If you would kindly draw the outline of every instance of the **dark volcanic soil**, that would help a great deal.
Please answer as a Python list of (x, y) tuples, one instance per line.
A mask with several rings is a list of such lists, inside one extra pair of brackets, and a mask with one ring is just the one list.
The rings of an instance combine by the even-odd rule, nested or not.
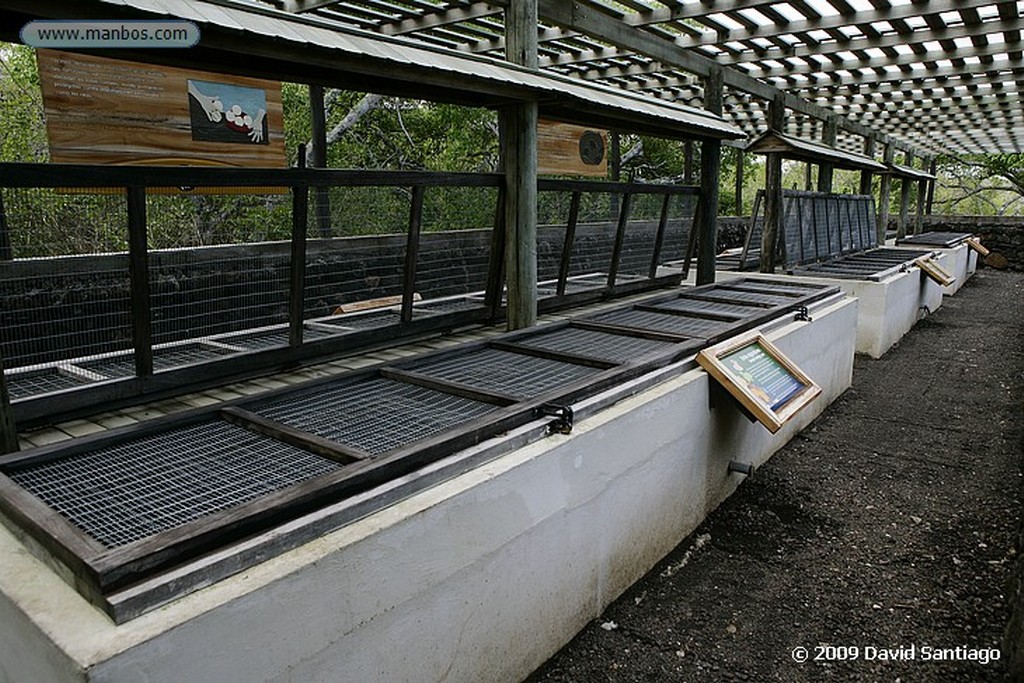
[[(785, 446), (687, 539), (530, 678), (529, 682), (668, 681), (1009, 681), (1005, 659), (984, 664), (977, 661), (924, 661), (925, 648), (999, 648), (1008, 617), (1007, 582), (1015, 561), (1024, 423), (1024, 273), (979, 271), (958, 294), (925, 319), (881, 360), (856, 359), (853, 387), (807, 429)], [(881, 660), (878, 650), (914, 647), (912, 660)], [(811, 661), (794, 662), (794, 649), (804, 647)], [(830, 651), (823, 646), (859, 648)]]

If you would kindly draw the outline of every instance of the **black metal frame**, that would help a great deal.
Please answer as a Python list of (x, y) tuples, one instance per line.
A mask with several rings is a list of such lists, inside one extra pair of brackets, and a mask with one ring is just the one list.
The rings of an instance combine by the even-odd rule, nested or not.
[[(798, 284), (782, 293), (776, 284), (747, 279), (652, 296), (643, 303), (621, 308), (654, 311), (663, 315), (715, 320), (723, 323), (713, 334), (700, 336), (605, 324), (590, 316), (506, 334), (500, 337), (316, 380), (270, 392), (8, 456), (0, 457), (0, 511), (16, 532), (30, 535), (57, 562), (71, 571), (80, 590), (119, 621), (139, 613), (139, 604), (124, 613), (108, 601), (109, 595), (225, 545), (412, 472), (436, 460), (552, 413), (551, 406), (564, 406), (694, 354), (697, 350), (839, 292), (837, 287)], [(15, 471), (147, 435), (157, 434), (212, 419), (224, 420), (344, 464), (339, 470), (114, 549), (106, 548), (7, 476)], [(356, 381), (368, 377), (384, 377), (496, 405), (494, 411), (457, 427), (371, 457), (367, 453), (253, 414), (254, 404), (334, 384)], [(493, 349), (595, 368), (588, 377), (526, 399), (440, 379), (416, 370), (428, 362), (471, 353), (481, 349)], [(522, 342), (570, 327), (671, 342), (671, 346), (621, 363), (537, 348)], [(663, 305), (677, 299), (730, 300), (729, 293), (758, 292), (783, 299), (775, 304), (736, 302), (750, 311), (749, 315), (679, 312)], [(560, 428), (565, 429), (565, 411), (557, 410)], [(175, 590), (188, 591), (189, 586), (178, 586)]]
[[(159, 167), (129, 167), (35, 164), (0, 164), (0, 188), (125, 188), (128, 213), (129, 264), (135, 376), (104, 381), (25, 398), (0, 407), (0, 412), (11, 411), (21, 427), (89, 413), (99, 403), (109, 407), (146, 397), (161, 398), (296, 366), (318, 359), (350, 353), (466, 326), (499, 321), (504, 315), (501, 299), (504, 259), (503, 221), (504, 183), (501, 174), (484, 174), (312, 169), (243, 169)], [(291, 269), (288, 302), (288, 346), (261, 350), (154, 373), (146, 221), (146, 189), (169, 187), (287, 187), (292, 195)], [(303, 299), (310, 188), (317, 190), (333, 186), (361, 187), (384, 186), (412, 188), (398, 324), (366, 329), (317, 340), (304, 340)], [(424, 191), (429, 187), (489, 187), (498, 190), (486, 286), (479, 307), (413, 318), (413, 300)], [(616, 271), (629, 216), (629, 197), (634, 194), (652, 194), (665, 196), (655, 256), (660, 253), (670, 196), (682, 194), (699, 196), (699, 189), (687, 186), (541, 179), (538, 190), (572, 192), (577, 207), (580, 192), (611, 192), (626, 198), (621, 204), (612, 264), (605, 282), (583, 291), (565, 293), (575, 225), (574, 214), (567, 225), (556, 295), (544, 297), (537, 306), (544, 312), (680, 283), (679, 274), (656, 277), (657, 263), (652, 262), (649, 278), (616, 283)]]

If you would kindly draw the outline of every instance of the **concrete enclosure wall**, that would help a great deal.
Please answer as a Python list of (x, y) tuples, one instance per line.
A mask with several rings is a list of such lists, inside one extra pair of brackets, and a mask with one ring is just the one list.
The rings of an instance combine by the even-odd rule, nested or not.
[(823, 394), (775, 435), (745, 417), (731, 399), (718, 399), (704, 370), (662, 371), (664, 381), (630, 396), (628, 388), (617, 389), (622, 400), (582, 418), (571, 434), (546, 437), (227, 579), (117, 627), (27, 553), (0, 527), (0, 615), (0, 644), (25, 650), (0, 652), (0, 660), (20, 660), (14, 672), (21, 680), (130, 682), (213, 681), (394, 682), (398, 681), (503, 682), (523, 679), (691, 532), (742, 480), (726, 470), (730, 459), (760, 465), (851, 384), (857, 302), (837, 296), (812, 307), (813, 322), (796, 322), (788, 315), (763, 328), (769, 337), (823, 387)]

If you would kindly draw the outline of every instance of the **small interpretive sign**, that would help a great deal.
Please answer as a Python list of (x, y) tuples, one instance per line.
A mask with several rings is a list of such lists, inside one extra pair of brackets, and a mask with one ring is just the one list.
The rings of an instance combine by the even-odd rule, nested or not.
[(980, 238), (973, 237), (967, 239), (966, 242), (969, 247), (975, 251), (982, 257), (987, 256), (992, 252), (982, 244)]
[(801, 409), (821, 393), (820, 387), (762, 335), (756, 334), (727, 341), (702, 351), (697, 356), (698, 363), (721, 384), (759, 421), (774, 434)]
[(944, 268), (936, 261), (929, 257), (922, 257), (914, 262), (927, 276), (943, 287), (950, 285), (956, 281), (956, 277)]

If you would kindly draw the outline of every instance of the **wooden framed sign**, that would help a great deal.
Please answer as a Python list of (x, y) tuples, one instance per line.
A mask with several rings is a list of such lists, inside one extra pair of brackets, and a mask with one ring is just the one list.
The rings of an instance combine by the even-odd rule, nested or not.
[(730, 340), (703, 350), (697, 356), (697, 362), (771, 432), (775, 433), (799, 411), (821, 394), (821, 388), (764, 336), (759, 333)]
[(991, 253), (990, 250), (983, 246), (979, 238), (973, 237), (965, 240), (968, 246), (975, 251), (982, 257), (988, 256)]
[(956, 278), (936, 261), (929, 257), (922, 257), (914, 262), (927, 276), (942, 286), (947, 286), (955, 282)]

